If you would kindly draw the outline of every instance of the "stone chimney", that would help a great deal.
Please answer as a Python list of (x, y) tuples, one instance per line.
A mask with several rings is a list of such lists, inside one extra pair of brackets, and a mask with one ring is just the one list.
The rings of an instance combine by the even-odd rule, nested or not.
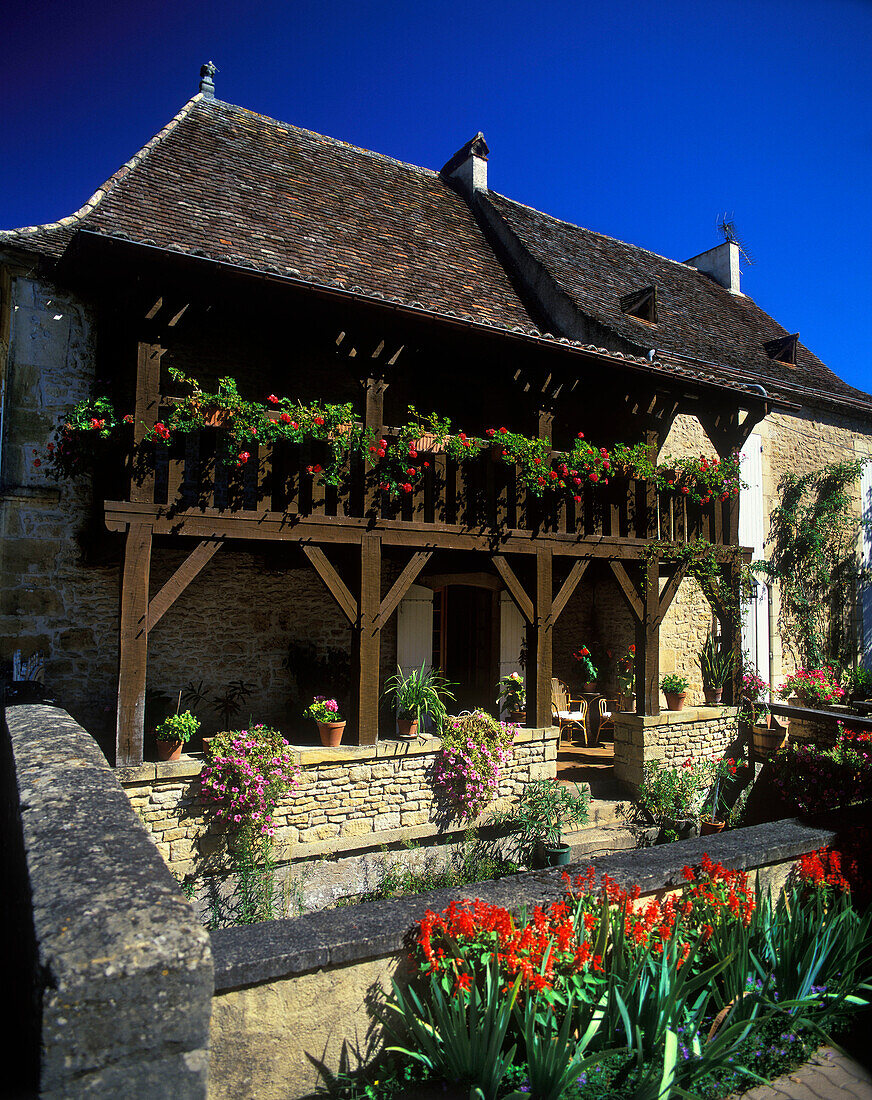
[(737, 241), (726, 241), (705, 252), (685, 261), (685, 264), (711, 276), (714, 280), (734, 294), (741, 295), (740, 284), (740, 250)]
[(480, 131), (448, 160), (439, 173), (444, 177), (456, 180), (467, 195), (472, 196), (477, 192), (487, 192), (487, 159), (489, 150), (483, 135)]
[(200, 77), (199, 91), (206, 98), (214, 98), (215, 92), (215, 87), (213, 77), (219, 71), (211, 61), (201, 66)]

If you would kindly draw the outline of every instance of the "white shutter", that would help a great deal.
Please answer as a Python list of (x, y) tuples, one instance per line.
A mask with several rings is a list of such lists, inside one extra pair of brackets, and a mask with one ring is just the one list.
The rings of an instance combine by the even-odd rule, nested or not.
[[(762, 473), (762, 443), (759, 435), (751, 434), (743, 449), (741, 464), (741, 477), (748, 487), (741, 490), (739, 516), (739, 543), (753, 549), (753, 560), (761, 560), (764, 555), (765, 518), (763, 504)], [(758, 594), (756, 600), (752, 600), (744, 612), (742, 632), (743, 651), (750, 662), (757, 668), (764, 680), (768, 679), (769, 659), (769, 647), (768, 588), (758, 576)]]
[(499, 676), (502, 678), (514, 672), (522, 672), (518, 659), (525, 634), (525, 622), (516, 605), (507, 591), (502, 591), (500, 597), (500, 655)]
[[(861, 517), (865, 522), (861, 527), (860, 541), (861, 565), (864, 570), (872, 570), (872, 527), (868, 526), (872, 521), (872, 462), (865, 462), (862, 468), (860, 481), (861, 489)], [(872, 584), (868, 582), (862, 584), (860, 591), (861, 625), (862, 632), (861, 663), (865, 668), (872, 669)]]
[(397, 662), (407, 676), (412, 669), (420, 669), (422, 664), (429, 669), (432, 664), (433, 640), (433, 604), (434, 594), (432, 590), (423, 586), (412, 585), (398, 607), (397, 636)]

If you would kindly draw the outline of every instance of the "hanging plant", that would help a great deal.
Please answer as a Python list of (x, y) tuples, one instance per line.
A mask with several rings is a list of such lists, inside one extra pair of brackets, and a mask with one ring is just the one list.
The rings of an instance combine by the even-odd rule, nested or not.
[(743, 485), (740, 474), (740, 453), (735, 451), (726, 459), (710, 458), (703, 455), (680, 458), (667, 457), (661, 465), (657, 467), (655, 481), (658, 490), (671, 492), (677, 495), (686, 497), (698, 504), (705, 505), (715, 500), (725, 501), (731, 496), (738, 496)]
[(111, 400), (103, 395), (79, 401), (59, 422), (52, 440), (48, 442), (43, 457), (34, 449), (33, 467), (38, 468), (45, 464), (47, 474), (55, 480), (72, 478), (89, 472), (111, 443), (124, 441), (125, 436), (131, 436), (132, 416), (117, 417)]

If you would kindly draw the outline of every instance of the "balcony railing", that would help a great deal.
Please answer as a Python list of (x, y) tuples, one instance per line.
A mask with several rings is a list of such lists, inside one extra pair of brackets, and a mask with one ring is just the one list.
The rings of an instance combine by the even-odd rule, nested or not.
[(170, 447), (155, 447), (153, 502), (175, 513), (207, 509), (261, 511), (305, 517), (365, 518), (456, 529), (548, 532), (573, 536), (689, 542), (703, 538), (719, 546), (736, 542), (735, 513), (730, 501), (715, 500), (704, 506), (670, 493), (652, 493), (646, 481), (614, 476), (607, 485), (586, 483), (579, 488), (580, 503), (567, 496), (536, 498), (516, 478), (515, 469), (488, 451), (461, 465), (444, 454), (427, 455), (429, 465), (411, 492), (395, 499), (376, 487), (377, 476), (367, 472), (362, 461), (351, 461), (338, 487), (324, 484), (306, 468), (326, 464), (326, 444), (315, 441), (259, 446), (254, 440), (248, 448), (250, 457), (246, 465), (228, 467), (215, 459), (215, 433), (208, 430), (177, 438)]

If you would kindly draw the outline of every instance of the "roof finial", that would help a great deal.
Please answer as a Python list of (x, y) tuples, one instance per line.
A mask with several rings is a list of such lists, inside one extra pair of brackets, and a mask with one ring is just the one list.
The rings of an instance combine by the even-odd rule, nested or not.
[(201, 66), (200, 77), (199, 92), (208, 98), (214, 98), (215, 88), (213, 77), (218, 71), (213, 62), (210, 61)]

